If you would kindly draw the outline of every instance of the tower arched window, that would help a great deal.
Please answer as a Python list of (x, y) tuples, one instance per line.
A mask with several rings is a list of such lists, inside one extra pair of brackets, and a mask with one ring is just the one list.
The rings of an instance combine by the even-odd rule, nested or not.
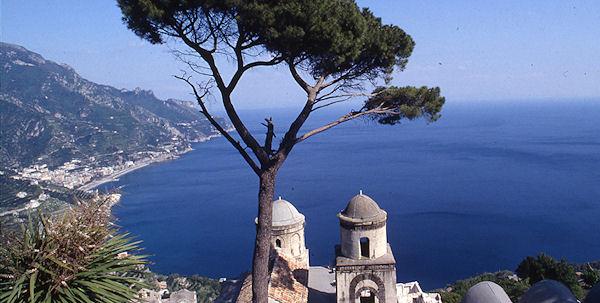
[(363, 238), (360, 238), (360, 247), (361, 257), (370, 258), (370, 251), (369, 242), (369, 238), (365, 237), (361, 237)]
[(280, 248), (282, 247), (282, 243), (280, 239), (276, 239), (275, 242), (275, 244), (276, 248)]

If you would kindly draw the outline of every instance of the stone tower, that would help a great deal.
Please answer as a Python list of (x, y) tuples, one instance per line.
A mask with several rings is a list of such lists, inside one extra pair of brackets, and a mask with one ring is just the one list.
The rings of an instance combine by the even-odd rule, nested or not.
[(339, 213), (341, 242), (336, 248), (336, 294), (338, 303), (397, 303), (395, 258), (387, 241), (386, 228), (387, 213), (379, 207), (376, 202), (361, 191), (358, 195), (354, 196), (343, 211)]
[(272, 245), (279, 253), (292, 258), (298, 262), (304, 265), (308, 268), (309, 263), (308, 250), (305, 245), (304, 231), (305, 223), (305, 217), (289, 202), (280, 198), (273, 202), (272, 233)]

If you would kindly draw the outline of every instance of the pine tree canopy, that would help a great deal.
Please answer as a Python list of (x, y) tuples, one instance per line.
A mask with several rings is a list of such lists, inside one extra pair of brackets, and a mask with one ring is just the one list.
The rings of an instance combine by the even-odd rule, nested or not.
[(126, 24), (139, 36), (153, 43), (164, 43), (168, 37), (190, 37), (191, 42), (204, 48), (207, 52), (216, 52), (220, 44), (235, 43), (238, 37), (244, 37), (243, 42), (247, 47), (269, 52), (272, 56), (301, 67), (316, 78), (323, 76), (342, 76), (348, 79), (373, 79), (391, 73), (395, 67), (403, 70), (414, 47), (413, 39), (399, 27), (392, 25), (385, 25), (367, 9), (360, 9), (354, 1), (344, 0), (324, 1), (320, 0), (253, 0), (203, 1), (119, 0)]

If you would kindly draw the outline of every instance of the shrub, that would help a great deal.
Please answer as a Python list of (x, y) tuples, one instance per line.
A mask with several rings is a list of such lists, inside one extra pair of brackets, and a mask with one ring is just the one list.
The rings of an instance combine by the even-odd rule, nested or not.
[(558, 281), (566, 285), (573, 293), (577, 298), (582, 299), (584, 295), (584, 292), (581, 286), (579, 285), (577, 276), (574, 267), (564, 260), (558, 261), (547, 255), (542, 253), (535, 257), (528, 256), (521, 262), (516, 270), (518, 276), (523, 279), (528, 279), (529, 283), (532, 284), (545, 279), (550, 279)]
[(51, 219), (39, 214), (30, 218), (28, 224), (22, 227), (20, 232), (5, 232), (1, 233), (0, 258), (0, 302), (97, 302), (116, 303), (128, 302), (135, 298), (138, 288), (143, 286), (141, 280), (128, 274), (141, 269), (146, 262), (143, 256), (132, 254), (139, 250), (138, 242), (132, 242), (127, 234), (116, 234), (116, 230), (111, 225), (107, 201), (97, 199), (80, 204), (56, 218)]
[(460, 303), (464, 294), (462, 295), (459, 294), (454, 292), (440, 292), (441, 298), (442, 298), (442, 302), (447, 303)]
[(446, 303), (449, 302), (460, 302), (469, 289), (476, 284), (483, 281), (490, 281), (495, 283), (502, 287), (510, 298), (515, 302), (517, 302), (521, 295), (529, 288), (529, 284), (525, 281), (518, 281), (508, 278), (514, 274), (508, 271), (502, 271), (494, 273), (486, 273), (462, 280), (457, 281), (453, 284), (447, 286), (453, 290), (450, 292), (441, 291), (442, 298), (442, 302)]
[(591, 288), (592, 287), (598, 283), (600, 283), (600, 271), (596, 269), (595, 269), (588, 265), (584, 271), (583, 272), (582, 277), (583, 281), (587, 284), (587, 286)]
[(185, 289), (196, 292), (198, 303), (204, 303), (213, 302), (219, 295), (221, 286), (218, 280), (213, 279), (196, 275), (194, 275), (187, 277), (183, 277), (177, 274), (172, 274), (168, 276), (161, 276), (160, 278), (166, 281), (167, 287), (171, 292)]

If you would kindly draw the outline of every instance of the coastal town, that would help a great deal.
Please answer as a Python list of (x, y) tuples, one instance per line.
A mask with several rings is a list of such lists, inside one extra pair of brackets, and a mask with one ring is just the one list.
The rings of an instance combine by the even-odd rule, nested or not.
[[(16, 170), (2, 170), (0, 173), (8, 185), (13, 184), (15, 188), (4, 190), (1, 196), (2, 204), (0, 211), (0, 217), (11, 216), (14, 222), (19, 222), (25, 219), (19, 216), (25, 211), (39, 208), (45, 211), (60, 211), (75, 197), (81, 198), (90, 194), (104, 196), (114, 204), (120, 200), (121, 195), (117, 193), (98, 192), (96, 188), (102, 184), (118, 180), (120, 176), (154, 163), (176, 159), (183, 154), (193, 150), (189, 143), (184, 144), (176, 143), (162, 145), (158, 149), (127, 154), (121, 150), (113, 154), (77, 159), (72, 159), (56, 167), (51, 167), (47, 164), (35, 164)], [(201, 142), (209, 140), (218, 135), (214, 134), (194, 141)]]
[(51, 168), (46, 164), (35, 164), (24, 168), (19, 171), (11, 178), (19, 180), (28, 180), (35, 184), (42, 182), (71, 189), (84, 190), (90, 190), (101, 184), (112, 181), (125, 174), (153, 163), (176, 159), (182, 154), (191, 150), (191, 146), (164, 145), (160, 151), (155, 151), (137, 152), (131, 155), (123, 155), (123, 151), (118, 151), (115, 155), (111, 155), (112, 161), (105, 158), (101, 161), (95, 157), (90, 157), (86, 159), (73, 159), (55, 168)]
[(0, 235), (0, 303), (600, 303), (600, 84), (600, 1), (478, 1), (270, 0), (206, 1), (175, 0), (33, 1), (0, 0)]

